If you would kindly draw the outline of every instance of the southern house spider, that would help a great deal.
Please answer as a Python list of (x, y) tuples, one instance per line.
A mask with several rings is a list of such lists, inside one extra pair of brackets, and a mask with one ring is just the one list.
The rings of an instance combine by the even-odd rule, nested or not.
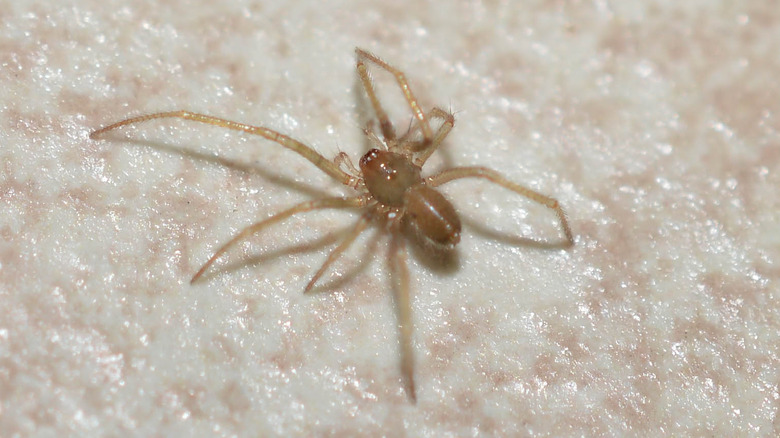
[[(573, 245), (574, 240), (564, 213), (557, 200), (512, 182), (492, 170), (482, 167), (455, 167), (424, 178), (420, 169), (441, 144), (455, 124), (453, 115), (435, 106), (427, 113), (422, 110), (403, 73), (367, 51), (357, 48), (357, 72), (378, 120), (381, 133), (381, 139), (366, 127), (366, 135), (374, 146), (359, 160), (359, 168), (355, 167), (347, 155), (341, 152), (331, 161), (303, 143), (273, 130), (182, 110), (144, 115), (120, 121), (92, 132), (89, 137), (96, 140), (103, 134), (123, 126), (155, 119), (170, 118), (184, 119), (261, 136), (297, 153), (337, 181), (354, 189), (359, 194), (351, 197), (333, 197), (301, 203), (245, 228), (216, 251), (191, 279), (194, 283), (232, 246), (250, 236), (296, 214), (322, 209), (361, 209), (363, 213), (354, 227), (332, 251), (305, 287), (305, 292), (309, 292), (331, 264), (339, 257), (372, 222), (380, 223), (391, 236), (388, 258), (399, 316), (402, 372), (406, 380), (408, 396), (416, 402), (411, 342), (412, 324), (406, 249), (402, 231), (407, 228), (425, 245), (435, 250), (446, 251), (453, 249), (460, 239), (461, 223), (453, 205), (435, 188), (448, 182), (463, 178), (483, 178), (553, 210), (559, 219), (566, 240), (558, 246), (565, 247)], [(417, 123), (399, 138), (376, 94), (367, 66), (372, 65), (393, 75)], [(434, 131), (429, 122), (433, 119), (441, 119), (441, 125)]]

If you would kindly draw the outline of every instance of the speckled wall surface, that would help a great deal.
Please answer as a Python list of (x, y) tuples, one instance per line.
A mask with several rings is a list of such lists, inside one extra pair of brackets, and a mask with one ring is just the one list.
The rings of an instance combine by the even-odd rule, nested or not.
[[(68, 2), (3, 1), (0, 10), (0, 357), (0, 436), (61, 435), (88, 436), (513, 435), (777, 435), (780, 379), (780, 233), (779, 72), (780, 10), (769, 1), (485, 2), (328, 2), (130, 2), (85, 0)], [(163, 110), (188, 109), (271, 127), (306, 142), (329, 158), (343, 150), (355, 160), (366, 150), (362, 130), (369, 118), (355, 71), (354, 47), (368, 49), (405, 71), (424, 108), (439, 105), (456, 113), (455, 128), (427, 171), (455, 165), (483, 165), (562, 201), (577, 239), (569, 251), (521, 245), (516, 236), (555, 240), (560, 234), (553, 214), (501, 189), (475, 181), (454, 182), (443, 190), (461, 212), (465, 225), (458, 256), (446, 263), (431, 262), (423, 251), (410, 252), (418, 404), (408, 402), (399, 365), (398, 329), (386, 263), (387, 241), (369, 231), (332, 271), (317, 294), (303, 295), (304, 286), (356, 214), (331, 212), (311, 213), (248, 241), (197, 285), (188, 280), (217, 248), (243, 227), (306, 199), (348, 192), (301, 158), (265, 140), (187, 122), (151, 122), (90, 141), (89, 131), (124, 117)], [(376, 74), (398, 127), (410, 119), (390, 78)]]

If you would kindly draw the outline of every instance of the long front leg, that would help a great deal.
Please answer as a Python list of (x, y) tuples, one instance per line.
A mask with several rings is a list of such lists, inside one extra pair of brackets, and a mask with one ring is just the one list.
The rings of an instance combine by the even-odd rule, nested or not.
[(505, 178), (496, 171), (482, 167), (459, 167), (446, 170), (428, 178), (427, 179), (429, 185), (436, 187), (456, 179), (472, 177), (478, 178), (482, 178), (501, 186), (542, 205), (553, 210), (559, 219), (564, 234), (566, 238), (566, 246), (574, 246), (574, 239), (564, 211), (560, 206), (557, 200), (515, 183)]
[(276, 223), (296, 214), (320, 209), (333, 208), (353, 208), (360, 207), (365, 205), (365, 199), (362, 195), (357, 197), (343, 198), (338, 197), (312, 201), (304, 202), (245, 228), (215, 252), (212, 256), (191, 279), (191, 283), (197, 281), (215, 261), (231, 247), (250, 236)]
[(412, 335), (413, 331), (412, 320), (412, 309), (409, 288), (409, 278), (404, 237), (399, 230), (395, 230), (391, 236), (389, 259), (390, 270), (393, 281), (393, 289), (398, 312), (400, 335), (401, 361), (401, 371), (407, 382), (408, 394), (411, 400), (416, 403), (416, 392), (414, 378), (414, 360), (412, 344)]
[(260, 136), (275, 142), (288, 149), (292, 150), (311, 162), (327, 174), (343, 184), (348, 185), (354, 184), (354, 178), (340, 169), (337, 164), (327, 159), (310, 147), (290, 137), (273, 130), (263, 127), (249, 125), (215, 117), (183, 110), (164, 112), (144, 115), (123, 120), (94, 131), (90, 134), (90, 139), (96, 139), (103, 134), (123, 126), (134, 124), (154, 119), (173, 118), (178, 118), (248, 133)]
[(357, 69), (362, 83), (366, 91), (380, 123), (381, 130), (385, 140), (392, 140), (396, 137), (395, 132), (390, 121), (386, 113), (382, 107), (377, 97), (365, 63), (366, 61), (370, 62), (392, 74), (395, 78), (414, 116), (418, 121), (422, 132), (425, 144), (431, 143), (433, 135), (431, 128), (425, 114), (421, 108), (409, 85), (408, 81), (403, 72), (393, 67), (374, 55), (360, 48), (356, 48), (357, 60)]

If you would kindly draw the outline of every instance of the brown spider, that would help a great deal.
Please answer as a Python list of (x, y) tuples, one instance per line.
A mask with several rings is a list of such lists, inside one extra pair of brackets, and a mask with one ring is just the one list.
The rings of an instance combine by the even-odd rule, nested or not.
[[(362, 209), (363, 213), (355, 226), (331, 252), (304, 289), (309, 292), (327, 269), (354, 241), (372, 221), (382, 224), (390, 234), (389, 263), (398, 310), (401, 341), (401, 365), (410, 399), (416, 401), (413, 367), (411, 311), (405, 242), (402, 236), (402, 227), (408, 227), (424, 244), (441, 251), (452, 250), (460, 240), (461, 222), (451, 203), (434, 188), (454, 180), (471, 177), (485, 179), (551, 209), (557, 214), (566, 239), (560, 246), (570, 247), (574, 242), (566, 217), (557, 200), (509, 181), (493, 170), (481, 167), (455, 167), (425, 178), (421, 176), (421, 168), (446, 137), (454, 125), (453, 115), (435, 106), (427, 114), (421, 109), (403, 73), (367, 51), (357, 48), (357, 69), (360, 79), (378, 119), (382, 137), (378, 138), (369, 128), (365, 132), (374, 147), (359, 160), (359, 169), (354, 166), (348, 156), (341, 151), (331, 162), (307, 145), (273, 130), (182, 110), (144, 115), (123, 120), (92, 132), (89, 138), (96, 139), (102, 134), (123, 126), (159, 118), (180, 118), (262, 136), (297, 153), (339, 182), (356, 190), (360, 194), (352, 197), (333, 197), (301, 203), (245, 228), (215, 252), (190, 280), (194, 283), (221, 256), (236, 243), (272, 225), (296, 214), (321, 209)], [(379, 101), (367, 69), (368, 63), (393, 74), (418, 124), (398, 138), (389, 118)], [(430, 124), (430, 119), (441, 119), (442, 123), (434, 133)]]

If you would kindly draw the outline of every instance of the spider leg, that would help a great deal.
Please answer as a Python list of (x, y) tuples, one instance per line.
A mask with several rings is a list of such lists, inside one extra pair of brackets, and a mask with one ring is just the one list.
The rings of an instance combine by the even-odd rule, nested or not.
[(329, 266), (344, 253), (359, 235), (364, 231), (370, 220), (370, 215), (366, 214), (365, 213), (338, 246), (331, 251), (326, 260), (311, 279), (305, 288), (304, 293), (309, 293), (316, 283), (324, 273)]
[(559, 203), (556, 199), (546, 196), (526, 187), (520, 185), (508, 180), (495, 171), (482, 167), (459, 167), (445, 170), (426, 179), (428, 183), (431, 187), (436, 187), (456, 179), (472, 177), (485, 179), (492, 182), (553, 210), (558, 217), (564, 234), (566, 238), (566, 247), (574, 246), (574, 239), (565, 214)]
[(365, 198), (360, 196), (346, 198), (337, 197), (311, 201), (301, 203), (261, 221), (246, 227), (216, 251), (191, 279), (191, 284), (198, 280), (214, 262), (230, 248), (236, 244), (249, 236), (259, 232), (268, 227), (289, 217), (299, 213), (307, 212), (319, 209), (334, 208), (355, 208), (365, 205)]
[(154, 113), (126, 119), (112, 124), (94, 131), (90, 135), (90, 139), (96, 139), (103, 134), (123, 126), (134, 124), (154, 119), (171, 118), (179, 118), (238, 131), (242, 131), (254, 135), (258, 135), (275, 142), (288, 149), (292, 150), (311, 162), (328, 175), (345, 185), (352, 185), (354, 178), (340, 169), (338, 165), (327, 159), (310, 147), (290, 137), (273, 130), (263, 127), (249, 125), (215, 117), (182, 110), (168, 112)]
[[(407, 131), (402, 136), (397, 139), (397, 143), (402, 144), (408, 142), (410, 137), (419, 130), (419, 125), (415, 125), (414, 122), (415, 119), (412, 117), (409, 122), (409, 126), (407, 127)], [(430, 113), (426, 117), (430, 118)]]
[(454, 118), (452, 114), (437, 107), (434, 107), (429, 114), (429, 119), (439, 118), (444, 121), (435, 134), (432, 141), (427, 146), (423, 144), (423, 149), (416, 151), (418, 154), (413, 161), (415, 165), (422, 167), (429, 157), (435, 152), (454, 126)]
[[(429, 147), (436, 142), (441, 143), (452, 128), (454, 124), (454, 116), (450, 113), (443, 110), (437, 107), (433, 107), (426, 115), (429, 121), (435, 119), (443, 119), (442, 124), (433, 135), (433, 140), (427, 146)], [(401, 153), (409, 153), (422, 152), (425, 148), (424, 141), (415, 141), (410, 138), (420, 129), (419, 125), (410, 125), (406, 132), (395, 142), (399, 147)], [(433, 154), (432, 150), (428, 155)], [(433, 150), (437, 148), (433, 146)]]
[(412, 345), (412, 310), (409, 289), (409, 275), (407, 263), (405, 242), (398, 229), (392, 233), (389, 251), (389, 263), (393, 284), (394, 294), (398, 312), (400, 335), (401, 359), (401, 368), (402, 374), (407, 381), (409, 398), (416, 403), (416, 393), (414, 379), (414, 359)]
[(390, 151), (394, 151), (394, 147), (395, 141), (383, 141), (374, 133), (372, 128), (372, 124), (369, 123), (364, 129), (363, 131), (367, 138), (374, 148), (382, 150), (383, 149)]
[(433, 134), (426, 116), (413, 93), (403, 72), (393, 67), (374, 55), (360, 48), (356, 48), (357, 60), (357, 68), (360, 79), (379, 120), (382, 133), (386, 141), (395, 139), (396, 135), (388, 116), (386, 112), (382, 107), (375, 92), (372, 82), (367, 70), (366, 61), (370, 62), (392, 74), (395, 78), (422, 130), (424, 141), (427, 144), (432, 140)]

